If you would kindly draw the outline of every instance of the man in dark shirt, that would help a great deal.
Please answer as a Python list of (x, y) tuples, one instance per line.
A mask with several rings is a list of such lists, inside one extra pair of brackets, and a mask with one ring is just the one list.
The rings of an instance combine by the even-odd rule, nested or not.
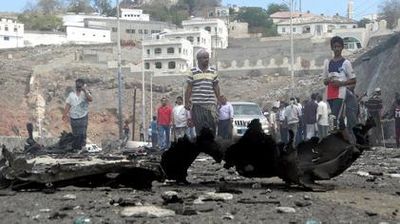
[(367, 107), (368, 113), (374, 119), (376, 126), (373, 130), (370, 140), (372, 145), (379, 145), (382, 143), (383, 137), (381, 119), (381, 114), (383, 107), (383, 103), (381, 97), (381, 89), (377, 87), (374, 91), (373, 95), (365, 102), (365, 106)]
[(315, 136), (316, 136), (317, 117), (317, 113), (318, 105), (316, 102), (316, 98), (317, 94), (313, 94), (312, 93), (311, 98), (304, 106), (304, 122), (306, 126), (306, 140), (310, 139)]

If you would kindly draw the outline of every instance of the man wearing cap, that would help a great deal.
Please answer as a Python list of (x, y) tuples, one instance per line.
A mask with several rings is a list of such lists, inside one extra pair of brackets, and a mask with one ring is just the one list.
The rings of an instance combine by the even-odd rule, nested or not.
[[(191, 69), (191, 73), (188, 77), (187, 82), (187, 86), (185, 94), (185, 108), (188, 110), (192, 109), (192, 119), (196, 132), (197, 136), (203, 128), (210, 128), (215, 136), (216, 131), (217, 117), (217, 106), (216, 99), (220, 99), (220, 94), (219, 81), (217, 71), (213, 68), (209, 67), (209, 53), (205, 49), (201, 49), (196, 54), (198, 66)], [(190, 100), (192, 101), (191, 108), (190, 107)]]
[(383, 107), (383, 103), (381, 97), (381, 89), (377, 87), (374, 91), (372, 96), (365, 102), (365, 106), (367, 107), (368, 113), (374, 120), (376, 124), (376, 126), (373, 130), (371, 137), (371, 144), (378, 145), (380, 145), (382, 142), (383, 133), (382, 132), (381, 115)]

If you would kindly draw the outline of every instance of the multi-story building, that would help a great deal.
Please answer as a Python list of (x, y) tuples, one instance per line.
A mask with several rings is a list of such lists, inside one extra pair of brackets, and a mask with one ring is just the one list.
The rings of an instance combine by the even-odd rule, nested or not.
[[(336, 16), (330, 17), (321, 15), (317, 16), (298, 17), (292, 20), (293, 26), (293, 34), (311, 34), (314, 36), (321, 36), (327, 33), (332, 33), (336, 29), (350, 29), (357, 28), (357, 23), (353, 20), (346, 17)], [(278, 34), (282, 35), (286, 35), (290, 34), (290, 20), (284, 19), (276, 23), (277, 29)]]
[(14, 20), (2, 18), (1, 20), (0, 18), (0, 48), (13, 48), (24, 47), (24, 24), (18, 23)]
[(195, 31), (191, 30), (179, 30), (175, 31), (165, 30), (165, 31), (158, 34), (160, 38), (177, 39), (185, 39), (189, 41), (193, 46), (193, 50), (194, 56), (195, 57), (196, 52), (201, 49), (205, 49), (210, 53), (212, 52), (211, 43), (211, 36), (207, 31), (203, 30), (199, 30)]
[(143, 55), (144, 67), (145, 71), (151, 71), (160, 76), (181, 75), (188, 71), (193, 65), (193, 46), (190, 41), (182, 38), (180, 39), (174, 39), (166, 38), (156, 39), (157, 38), (143, 41)]
[[(159, 33), (165, 29), (176, 30), (176, 25), (170, 23), (155, 21), (139, 21), (123, 19), (120, 19), (120, 27), (121, 41), (135, 41), (142, 40), (142, 38), (147, 38), (152, 35), (150, 34)], [(105, 17), (103, 18), (90, 18), (84, 19), (85, 27), (92, 28), (97, 28), (102, 27), (111, 30), (111, 41), (116, 43), (117, 39), (117, 19), (114, 17)]]
[(194, 18), (194, 19), (182, 21), (182, 25), (184, 29), (193, 31), (204, 30), (208, 31), (211, 36), (211, 47), (214, 48), (220, 48), (224, 49), (228, 47), (228, 30), (227, 26), (223, 20), (214, 18), (215, 19)]
[(150, 15), (148, 14), (143, 14), (143, 10), (139, 9), (128, 9), (122, 8), (121, 11), (121, 17), (122, 19), (138, 21), (150, 21)]

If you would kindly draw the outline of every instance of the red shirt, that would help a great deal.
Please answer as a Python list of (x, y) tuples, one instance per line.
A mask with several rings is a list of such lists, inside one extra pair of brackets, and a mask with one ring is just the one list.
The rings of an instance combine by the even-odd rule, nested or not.
[(157, 124), (160, 125), (170, 125), (171, 123), (172, 107), (168, 106), (162, 106), (158, 108), (157, 115)]

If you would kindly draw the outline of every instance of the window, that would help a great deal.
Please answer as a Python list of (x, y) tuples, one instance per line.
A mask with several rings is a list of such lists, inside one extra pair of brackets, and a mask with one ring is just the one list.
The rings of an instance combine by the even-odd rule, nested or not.
[(14, 32), (17, 32), (18, 31), (16, 27), (14, 27)]
[(176, 67), (176, 63), (173, 61), (172, 61), (168, 63), (168, 68), (171, 69), (175, 69)]
[(161, 62), (157, 62), (156, 61), (155, 66), (157, 69), (161, 69), (162, 67), (162, 63)]
[(8, 36), (4, 36), (4, 41), (9, 41), (10, 39), (10, 37)]
[(160, 48), (155, 48), (154, 53), (157, 54), (161, 54), (162, 53), (162, 49)]
[(145, 63), (145, 69), (148, 70), (150, 69), (150, 65), (147, 61), (147, 63)]
[(174, 54), (174, 48), (171, 47), (167, 49), (167, 53), (170, 54)]
[(182, 49), (180, 47), (178, 53), (179, 51), (179, 55), (182, 51)]
[(93, 34), (93, 37), (97, 36), (95, 35), (97, 34)]
[(138, 31), (139, 34), (142, 34), (143, 32), (142, 28), (141, 30), (140, 28)]
[(282, 27), (282, 33), (285, 33), (286, 32), (286, 28), (284, 27)]
[(207, 26), (206, 28), (205, 26), (205, 30), (211, 32), (211, 27)]
[(85, 36), (87, 34), (83, 33), (82, 32), (82, 36)]
[(200, 43), (200, 37), (197, 37), (197, 42)]
[(148, 30), (144, 30), (144, 34), (148, 34)]
[(5, 31), (8, 31), (8, 26), (5, 26)]
[(150, 49), (147, 49), (147, 54), (150, 55)]
[(116, 27), (112, 27), (112, 32), (117, 32), (117, 28)]
[(296, 28), (294, 26), (293, 31), (294, 32), (296, 32)]
[(191, 42), (192, 44), (194, 40), (195, 39), (191, 36), (190, 36), (186, 38), (188, 39), (187, 40)]

